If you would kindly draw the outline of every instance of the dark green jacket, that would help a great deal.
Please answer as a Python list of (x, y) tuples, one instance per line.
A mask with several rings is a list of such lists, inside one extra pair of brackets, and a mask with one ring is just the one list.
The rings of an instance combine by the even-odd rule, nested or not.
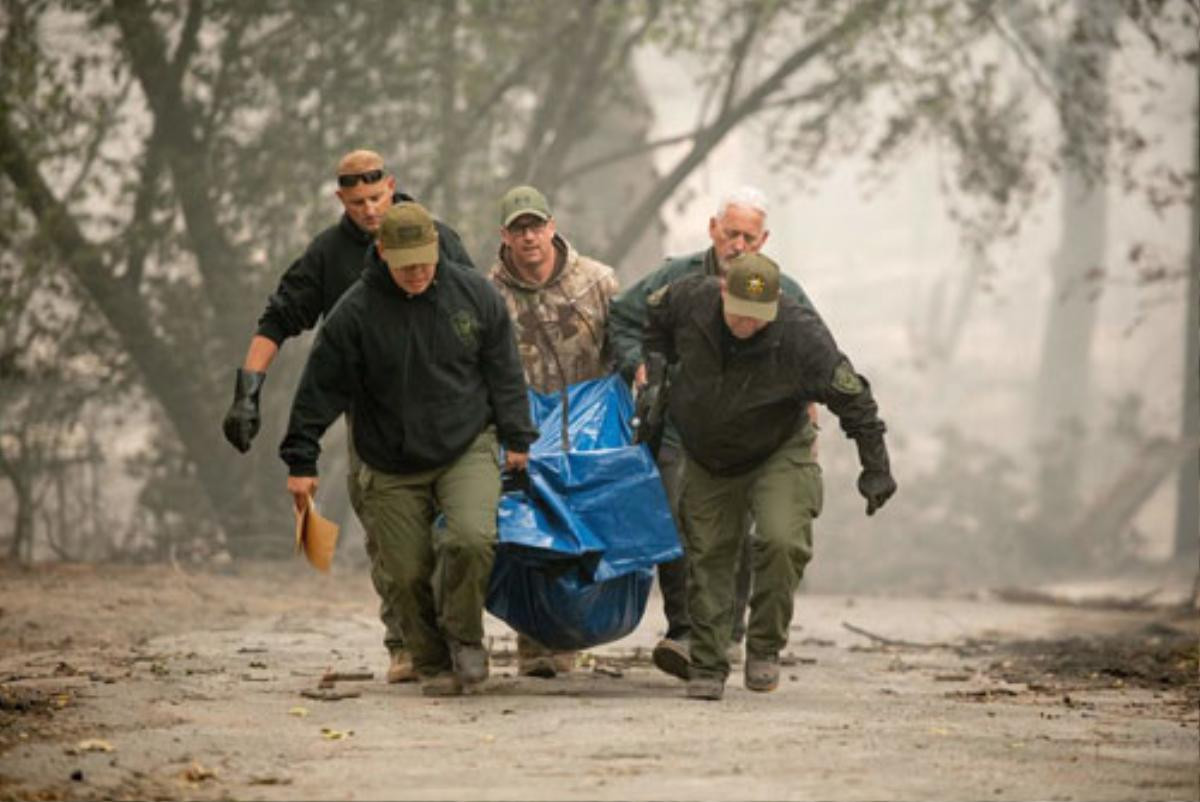
[(486, 278), (471, 268), (439, 259), (435, 281), (420, 295), (410, 296), (396, 285), (375, 249), (366, 249), (362, 280), (348, 289), (320, 328), (294, 399), (287, 433), (279, 451), (292, 476), (316, 476), (320, 437), (340, 413), (350, 412), (355, 449), (367, 465), (391, 474), (415, 473), (447, 465), (460, 456), (487, 425), (495, 424), (500, 443), (509, 450), (524, 452), (538, 435), (531, 423), (524, 377), (512, 325), (502, 298)]
[(856, 373), (817, 314), (787, 295), (780, 298), (778, 318), (752, 337), (741, 341), (729, 333), (723, 318), (719, 281), (714, 277), (698, 275), (675, 282), (650, 305), (645, 347), (648, 353), (661, 353), (677, 367), (672, 374), (668, 407), (687, 455), (713, 474), (729, 476), (742, 474), (762, 464), (806, 422), (808, 402), (822, 402), (838, 417), (843, 430), (851, 439), (885, 432), (867, 381)]
[[(647, 298), (657, 290), (687, 276), (696, 275), (718, 276), (715, 252), (711, 248), (684, 256), (667, 259), (663, 265), (621, 293), (611, 302), (608, 327), (609, 338), (615, 355), (617, 368), (627, 380), (631, 379), (638, 366), (645, 361), (642, 344), (647, 317)], [(803, 305), (815, 311), (812, 303), (799, 284), (784, 274), (781, 278), (781, 286), (784, 293), (795, 298)]]
[[(373, 241), (373, 237), (344, 214), (339, 222), (329, 227), (316, 236), (302, 255), (285, 272), (260, 317), (256, 334), (266, 337), (279, 345), (285, 340), (314, 327), (322, 315), (327, 316), (343, 293), (359, 278), (363, 267), (363, 252)], [(440, 221), (436, 221), (439, 238), (439, 258), (474, 267), (456, 232)], [(412, 201), (411, 196), (397, 192), (393, 202)]]

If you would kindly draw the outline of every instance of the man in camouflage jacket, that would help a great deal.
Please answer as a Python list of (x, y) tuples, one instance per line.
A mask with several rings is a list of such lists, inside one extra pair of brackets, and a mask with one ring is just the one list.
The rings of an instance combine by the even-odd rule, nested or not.
[[(500, 201), (501, 247), (488, 275), (508, 306), (528, 386), (541, 393), (556, 393), (570, 384), (607, 375), (614, 368), (606, 337), (609, 302), (619, 289), (613, 269), (578, 253), (556, 230), (556, 223), (544, 194), (531, 186), (517, 186), (507, 192)], [(573, 668), (575, 653), (552, 653), (525, 635), (518, 632), (518, 672), (524, 676), (552, 677)]]

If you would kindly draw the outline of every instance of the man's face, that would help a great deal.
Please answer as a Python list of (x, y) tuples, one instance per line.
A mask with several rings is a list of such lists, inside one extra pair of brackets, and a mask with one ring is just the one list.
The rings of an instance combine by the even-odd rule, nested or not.
[(723, 310), (723, 314), (726, 326), (736, 339), (748, 339), (769, 325), (768, 321), (757, 318), (729, 313)]
[(710, 218), (709, 231), (720, 270), (724, 273), (730, 260), (743, 253), (759, 251), (765, 243), (769, 233), (765, 228), (765, 216), (758, 210), (742, 206), (730, 204), (720, 217)]
[(510, 257), (515, 267), (525, 271), (534, 271), (554, 258), (553, 243), (556, 230), (554, 219), (544, 220), (536, 215), (526, 214), (519, 217), (501, 230), (501, 238), (504, 245), (509, 249)]
[[(407, 265), (402, 267), (394, 267), (388, 264), (388, 270), (393, 280), (399, 288), (410, 295), (419, 295), (429, 288), (436, 274), (437, 263)], [(376, 249), (382, 259), (383, 253), (382, 247), (376, 242)]]
[(395, 187), (395, 178), (389, 175), (382, 180), (369, 184), (359, 183), (352, 187), (338, 189), (336, 194), (341, 201), (348, 216), (361, 229), (373, 235), (377, 233), (384, 215), (391, 206)]

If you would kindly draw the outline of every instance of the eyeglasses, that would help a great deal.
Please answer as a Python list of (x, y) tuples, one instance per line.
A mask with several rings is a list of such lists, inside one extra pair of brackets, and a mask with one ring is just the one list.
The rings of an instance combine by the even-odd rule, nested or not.
[(337, 176), (337, 182), (339, 187), (346, 188), (355, 187), (358, 183), (371, 184), (380, 181), (384, 176), (386, 172), (382, 169), (375, 169), (363, 172), (343, 174)]
[(512, 236), (523, 236), (526, 232), (539, 233), (545, 229), (548, 221), (540, 218), (531, 218), (533, 219), (517, 220), (505, 228)]

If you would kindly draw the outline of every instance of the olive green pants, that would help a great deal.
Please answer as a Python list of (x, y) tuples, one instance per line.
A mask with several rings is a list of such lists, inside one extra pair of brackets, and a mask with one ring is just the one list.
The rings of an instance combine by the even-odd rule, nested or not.
[(794, 595), (812, 554), (813, 521), (820, 513), (823, 501), (822, 472), (812, 452), (817, 430), (808, 423), (756, 469), (735, 477), (715, 476), (689, 458), (684, 467), (680, 497), (681, 519), (688, 566), (688, 598), (692, 624), (690, 645), (693, 676), (724, 678), (730, 673), (726, 654), (733, 618), (735, 572), (745, 530), (746, 513), (752, 514), (758, 531), (752, 540), (753, 582), (746, 646), (748, 654), (762, 656), (777, 655), (786, 645), (792, 616)]
[[(497, 438), (490, 426), (474, 440), (468, 450), (450, 465), (414, 474), (387, 474), (362, 464), (358, 473), (360, 514), (370, 543), (373, 539), (383, 571), (390, 581), (383, 607), (396, 611), (417, 673), (426, 677), (452, 668), (447, 638), (474, 645), (483, 642), (483, 609), (495, 552), (497, 534), (496, 511), (500, 493)], [(445, 517), (436, 527), (432, 526), (439, 512)]]
[[(384, 567), (379, 554), (378, 542), (364, 525), (365, 539), (365, 547), (369, 561), (372, 585), (380, 599), (379, 617), (385, 627), (384, 644), (390, 655), (403, 650), (405, 646), (399, 610), (395, 608), (392, 601), (391, 580)], [(361, 505), (361, 486), (360, 475), (363, 465), (356, 451), (353, 441), (353, 434), (347, 417), (348, 467), (347, 486), (350, 503), (359, 519), (363, 520)]]

